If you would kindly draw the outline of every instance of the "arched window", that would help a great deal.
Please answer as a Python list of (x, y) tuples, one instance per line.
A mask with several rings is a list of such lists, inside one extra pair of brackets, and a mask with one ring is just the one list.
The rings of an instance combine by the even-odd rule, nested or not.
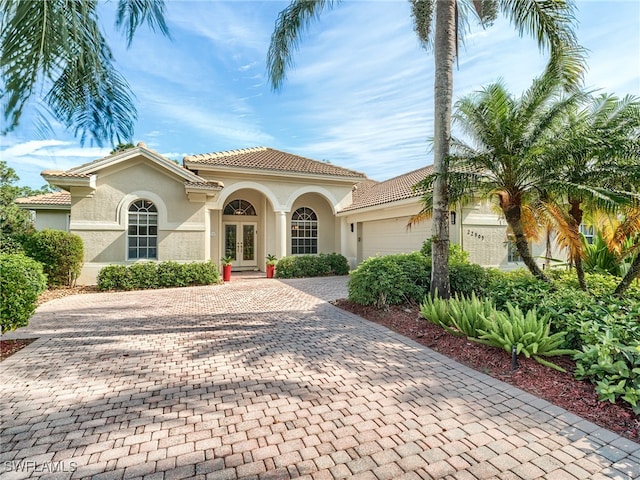
[(316, 213), (310, 208), (306, 207), (302, 207), (293, 212), (291, 223), (291, 238), (292, 254), (318, 254), (318, 222)]
[(145, 200), (137, 200), (131, 204), (128, 210), (128, 233), (127, 237), (128, 249), (128, 259), (132, 260), (139, 259), (157, 259), (157, 244), (158, 216), (157, 209), (151, 201)]
[(225, 215), (237, 215), (252, 216), (256, 216), (256, 210), (250, 202), (243, 200), (240, 199), (229, 202), (225, 207), (223, 213)]

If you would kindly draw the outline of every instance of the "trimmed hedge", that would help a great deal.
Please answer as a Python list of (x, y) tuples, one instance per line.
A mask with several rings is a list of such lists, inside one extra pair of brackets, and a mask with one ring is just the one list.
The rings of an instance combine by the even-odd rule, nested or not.
[[(421, 303), (430, 290), (431, 268), (431, 257), (423, 255), (420, 251), (407, 254), (398, 254), (374, 257), (369, 258), (363, 262), (353, 271), (348, 285), (349, 301), (364, 305), (375, 305), (379, 308), (385, 308), (390, 305), (399, 304), (406, 302), (415, 303)], [(464, 255), (458, 255), (456, 261), (449, 263), (451, 291), (452, 295), (456, 294), (469, 297), (473, 292), (479, 296), (483, 296), (489, 277), (488, 272), (479, 265), (469, 263), (464, 261)]]
[(28, 320), (36, 309), (38, 296), (46, 289), (46, 277), (43, 272), (43, 268), (40, 263), (22, 254), (4, 254), (0, 255), (0, 317), (1, 321), (0, 330), (2, 334), (28, 325)]
[(357, 269), (351, 272), (350, 279), (348, 283), (348, 297), (351, 302), (366, 305), (375, 305), (379, 308), (406, 302), (421, 302), (430, 289), (431, 259), (417, 252), (406, 254), (396, 254), (383, 256), (371, 257), (360, 264)]
[(327, 254), (322, 253), (315, 255), (300, 255), (283, 257), (277, 262), (275, 276), (278, 278), (290, 278), (313, 277), (335, 275), (345, 275), (349, 273), (349, 269), (348, 260), (343, 255), (335, 253)]
[(218, 267), (212, 262), (202, 262), (182, 264), (170, 261), (160, 262), (140, 262), (129, 266), (121, 265), (110, 265), (101, 269), (98, 275), (98, 289), (103, 290), (122, 290), (149, 289), (205, 285), (215, 284), (220, 282)]
[(44, 272), (47, 276), (48, 286), (57, 286), (61, 285), (72, 286), (80, 273), (83, 263), (84, 251), (82, 239), (78, 236), (65, 231), (45, 229), (29, 236), (24, 243), (24, 249), (26, 254), (42, 264)]

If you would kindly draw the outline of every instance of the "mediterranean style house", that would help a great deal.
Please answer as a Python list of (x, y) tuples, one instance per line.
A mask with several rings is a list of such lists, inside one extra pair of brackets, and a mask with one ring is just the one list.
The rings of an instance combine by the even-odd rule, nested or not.
[[(99, 269), (110, 264), (129, 264), (139, 261), (220, 261), (221, 257), (231, 256), (234, 270), (264, 270), (267, 253), (277, 256), (339, 252), (346, 256), (353, 268), (369, 256), (419, 250), (431, 231), (430, 220), (407, 229), (408, 219), (420, 210), (420, 196), (411, 188), (431, 171), (429, 166), (382, 182), (370, 180), (362, 173), (269, 148), (259, 147), (184, 157), (182, 167), (140, 143), (137, 147), (63, 171), (43, 171), (42, 176), (61, 191), (17, 200), (18, 205), (33, 212), (37, 229), (49, 228), (67, 230), (82, 237), (85, 248), (85, 262), (78, 284), (95, 284)], [(479, 202), (451, 212), (451, 240), (468, 251), (472, 262), (505, 269), (521, 266), (507, 239), (506, 224), (485, 202)], [(541, 253), (542, 247), (534, 244), (534, 255)]]

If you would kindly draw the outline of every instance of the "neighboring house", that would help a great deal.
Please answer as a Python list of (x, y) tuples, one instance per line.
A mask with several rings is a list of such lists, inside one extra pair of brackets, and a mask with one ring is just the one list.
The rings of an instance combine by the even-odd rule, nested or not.
[[(264, 270), (266, 254), (273, 254), (280, 258), (287, 255), (340, 252), (348, 258), (353, 267), (371, 255), (416, 251), (430, 235), (430, 220), (407, 230), (408, 218), (420, 210), (420, 196), (413, 191), (413, 185), (431, 171), (429, 166), (383, 182), (375, 182), (362, 173), (280, 151), (262, 147), (184, 157), (182, 166), (141, 145), (65, 171), (45, 171), (41, 174), (50, 184), (65, 191), (15, 200), (18, 205), (35, 213), (36, 228), (64, 229), (81, 236), (85, 246), (85, 262), (78, 284), (94, 284), (99, 270), (108, 264), (130, 264), (137, 261), (168, 260), (186, 262), (211, 260), (218, 262), (222, 256), (232, 256), (234, 270)], [(462, 245), (472, 261), (487, 266), (511, 268), (522, 265), (510, 261), (505, 223), (484, 201), (451, 213), (451, 241)], [(542, 247), (534, 246), (534, 254), (541, 254)]]

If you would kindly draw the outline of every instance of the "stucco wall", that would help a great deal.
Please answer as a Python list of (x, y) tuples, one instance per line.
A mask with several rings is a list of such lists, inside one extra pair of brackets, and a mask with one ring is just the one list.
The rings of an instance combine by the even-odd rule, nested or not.
[(92, 196), (87, 196), (86, 190), (71, 188), (72, 203), (71, 212), (72, 218), (70, 230), (82, 238), (85, 245), (85, 266), (78, 283), (95, 284), (97, 273), (102, 266), (113, 263), (128, 264), (134, 262), (127, 259), (127, 211), (132, 202), (138, 199), (152, 200), (158, 210), (158, 261), (171, 260), (182, 262), (204, 260), (205, 230), (205, 212), (204, 203), (190, 203), (185, 192), (184, 180), (143, 158), (101, 170), (96, 181), (96, 189)]
[(299, 208), (305, 207), (310, 208), (316, 213), (318, 220), (318, 253), (332, 253), (340, 250), (340, 245), (335, 243), (336, 233), (336, 224), (332, 209), (326, 200), (318, 194), (308, 193), (297, 198), (292, 207), (291, 211), (287, 215), (287, 228), (289, 233), (287, 243), (287, 254), (291, 255), (291, 239), (290, 235), (292, 214)]
[(68, 231), (69, 229), (69, 224), (68, 220), (69, 210), (37, 210), (35, 213), (35, 221), (34, 225), (37, 231), (38, 230), (50, 229)]

